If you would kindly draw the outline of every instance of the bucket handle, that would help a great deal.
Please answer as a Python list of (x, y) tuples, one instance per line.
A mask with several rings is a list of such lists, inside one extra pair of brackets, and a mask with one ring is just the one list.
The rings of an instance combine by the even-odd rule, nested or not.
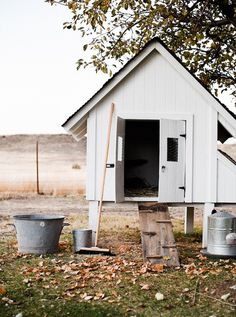
[(5, 224), (8, 226), (14, 226), (12, 227), (16, 228), (15, 224), (9, 223)]
[(16, 232), (17, 232), (16, 229), (16, 228), (15, 224), (9, 223), (5, 224), (8, 226), (13, 226)]

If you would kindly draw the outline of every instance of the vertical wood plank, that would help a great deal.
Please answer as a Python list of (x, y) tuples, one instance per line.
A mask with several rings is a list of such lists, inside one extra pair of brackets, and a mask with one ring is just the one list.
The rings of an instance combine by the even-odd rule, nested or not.
[(86, 186), (86, 199), (89, 200), (94, 200), (95, 198), (96, 182), (96, 131), (97, 125), (96, 114), (96, 110), (93, 110), (89, 115), (87, 122), (87, 165)]

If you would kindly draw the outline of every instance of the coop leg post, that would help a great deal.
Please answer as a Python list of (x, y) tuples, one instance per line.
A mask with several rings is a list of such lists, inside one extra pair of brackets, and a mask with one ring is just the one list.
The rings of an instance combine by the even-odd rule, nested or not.
[(98, 219), (98, 201), (89, 201), (89, 229), (92, 229), (92, 243), (93, 247), (95, 245), (95, 241), (96, 231)]
[(206, 203), (204, 204), (203, 217), (203, 223), (202, 240), (202, 247), (205, 248), (207, 247), (207, 240), (208, 224), (208, 216), (210, 216), (212, 211), (214, 208), (214, 204), (212, 203)]
[(193, 233), (194, 227), (194, 207), (185, 207), (185, 217), (184, 228), (184, 232), (185, 234), (192, 233)]

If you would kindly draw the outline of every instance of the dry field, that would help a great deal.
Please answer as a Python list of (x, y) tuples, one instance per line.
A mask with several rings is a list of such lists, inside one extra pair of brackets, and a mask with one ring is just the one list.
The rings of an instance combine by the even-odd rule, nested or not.
[(39, 146), (39, 182), (40, 192), (44, 194), (61, 195), (83, 193), (85, 186), (85, 158), (86, 146), (84, 142), (76, 142), (70, 135), (22, 135), (0, 136), (0, 193), (32, 193), (36, 191), (36, 143), (38, 140)]

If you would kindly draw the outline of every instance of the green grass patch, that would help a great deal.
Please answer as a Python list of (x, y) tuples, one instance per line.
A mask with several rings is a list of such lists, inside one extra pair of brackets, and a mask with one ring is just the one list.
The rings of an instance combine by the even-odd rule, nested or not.
[[(14, 237), (2, 238), (0, 244), (0, 316), (9, 317), (14, 317), (21, 312), (24, 317), (39, 317), (116, 316), (207, 316), (235, 316), (236, 291), (231, 287), (235, 285), (236, 262), (228, 260), (208, 260), (200, 254), (201, 242), (201, 234), (198, 230), (193, 234), (185, 236), (180, 232), (175, 233), (182, 267), (176, 268), (165, 268), (159, 271), (143, 263), (139, 229), (126, 227), (119, 230), (102, 230), (100, 244), (105, 247), (112, 245), (115, 256), (85, 256), (73, 254), (71, 234), (62, 235), (60, 253), (47, 256), (18, 255)], [(158, 302), (155, 296), (157, 292), (164, 294), (164, 299)], [(225, 301), (221, 297), (227, 293), (231, 294)]]

